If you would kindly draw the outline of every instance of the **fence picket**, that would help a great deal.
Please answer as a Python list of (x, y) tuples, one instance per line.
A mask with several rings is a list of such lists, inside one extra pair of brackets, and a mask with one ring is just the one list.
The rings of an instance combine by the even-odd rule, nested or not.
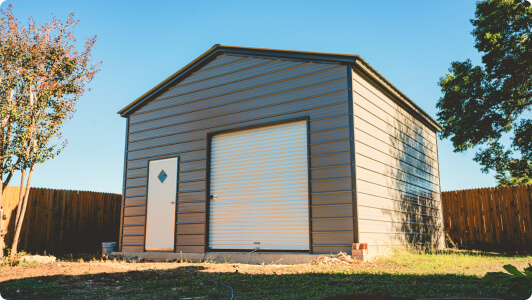
[[(44, 253), (58, 255), (72, 253), (95, 253), (101, 249), (101, 243), (114, 241), (118, 240), (121, 194), (112, 194), (81, 191), (59, 190), (36, 188), (30, 189), (26, 215), (20, 236), (19, 249), (31, 253), (43, 254)], [(1, 203), (8, 218), (5, 223), (10, 223), (6, 241), (8, 246), (13, 241), (14, 219), (18, 203), (19, 187), (8, 186), (5, 190)]]
[(532, 245), (532, 185), (517, 186), (477, 189), (443, 192), (441, 194), (446, 232), (454, 242), (466, 247), (483, 246), (500, 246), (505, 247), (509, 245), (528, 248)]

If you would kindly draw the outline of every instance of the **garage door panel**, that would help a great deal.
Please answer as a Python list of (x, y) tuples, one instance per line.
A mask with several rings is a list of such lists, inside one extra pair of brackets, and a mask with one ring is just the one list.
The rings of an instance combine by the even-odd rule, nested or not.
[(209, 203), (209, 247), (213, 249), (252, 249), (258, 247), (265, 250), (309, 250), (308, 180), (307, 121), (292, 122), (221, 134), (212, 137), (211, 146), (211, 194), (216, 195)]
[[(259, 176), (268, 174), (273, 175), (273, 177), (277, 178), (280, 171), (286, 172), (287, 175), (291, 174), (295, 172), (305, 172), (302, 170), (297, 170), (297, 167), (306, 162), (306, 160), (298, 159), (294, 157), (290, 161), (286, 161), (287, 157), (278, 159), (272, 159), (269, 163), (251, 162), (246, 162), (242, 164), (238, 165), (235, 164), (231, 165), (229, 164), (224, 166), (224, 172), (220, 172), (217, 176), (211, 179), (211, 181), (215, 181), (222, 178), (223, 176), (227, 176), (232, 178), (239, 177), (245, 177), (249, 179), (255, 179)], [(255, 168), (260, 168), (260, 170), (256, 172), (253, 172)], [(250, 174), (254, 174), (256, 176), (249, 177)]]

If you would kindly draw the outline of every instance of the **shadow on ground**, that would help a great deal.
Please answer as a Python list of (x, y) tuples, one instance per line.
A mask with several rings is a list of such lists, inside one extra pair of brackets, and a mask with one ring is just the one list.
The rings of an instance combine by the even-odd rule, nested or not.
[[(493, 298), (500, 296), (500, 292), (475, 276), (459, 275), (407, 275), (397, 274), (393, 271), (381, 272), (371, 272), (371, 270), (353, 270), (329, 269), (328, 273), (305, 273), (305, 267), (288, 266), (266, 274), (261, 274), (261, 268), (254, 269), (254, 274), (246, 274), (239, 272), (239, 265), (224, 265), (224, 272), (216, 272), (216, 265), (205, 264), (204, 266), (194, 266), (190, 268), (183, 266), (166, 270), (149, 270), (77, 275), (57, 275), (8, 280), (0, 283), (0, 295), (8, 299), (46, 299), (50, 298), (85, 299), (103, 298), (126, 299), (231, 299), (231, 291), (229, 287), (219, 284), (215, 280), (232, 287), (235, 299), (315, 299), (345, 295), (367, 295), (396, 297), (404, 299), (429, 298), (456, 298), (460, 297)], [(328, 298), (337, 300), (352, 299), (368, 299), (350, 296), (352, 298)], [(390, 300), (395, 298), (369, 298), (375, 300)]]

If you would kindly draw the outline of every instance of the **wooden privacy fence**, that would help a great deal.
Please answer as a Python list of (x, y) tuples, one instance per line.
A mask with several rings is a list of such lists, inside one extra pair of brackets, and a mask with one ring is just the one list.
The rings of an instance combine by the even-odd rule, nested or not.
[[(44, 189), (40, 188), (31, 188), (29, 196), (25, 219), (22, 227), (18, 249), (31, 253), (44, 253), (58, 255), (70, 253), (94, 253), (101, 250), (101, 243), (117, 241), (119, 233), (121, 200), (121, 194), (115, 194), (81, 191)], [(14, 221), (18, 204), (18, 197), (20, 189), (9, 185), (4, 192), (1, 203), (8, 218), (4, 224), (9, 224), (6, 240), (7, 247), (11, 246), (14, 229)]]
[(520, 248), (532, 246), (532, 185), (515, 186), (464, 190), (445, 192), (441, 194), (442, 198), (443, 212), (445, 231), (454, 243), (468, 247), (483, 246), (507, 248)]

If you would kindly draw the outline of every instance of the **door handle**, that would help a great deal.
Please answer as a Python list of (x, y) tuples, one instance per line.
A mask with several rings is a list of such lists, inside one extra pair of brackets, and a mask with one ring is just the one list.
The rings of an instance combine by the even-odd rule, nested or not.
[(171, 201), (171, 204), (175, 204), (175, 201)]
[(219, 197), (216, 195), (210, 195), (210, 199), (213, 200), (215, 200)]

